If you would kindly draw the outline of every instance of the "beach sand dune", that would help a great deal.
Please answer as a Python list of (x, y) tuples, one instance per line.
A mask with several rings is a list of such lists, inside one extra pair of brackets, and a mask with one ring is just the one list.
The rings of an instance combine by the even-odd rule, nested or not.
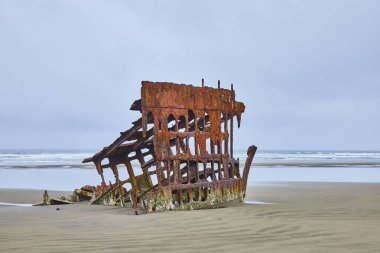
[[(127, 215), (128, 210), (124, 208), (81, 204), (58, 206), (34, 207), (0, 206), (0, 252), (165, 252), (254, 252), (380, 252), (380, 184), (332, 183), (269, 183), (249, 187), (247, 200), (252, 201), (272, 203), (273, 204), (246, 204), (211, 210), (183, 211), (170, 211), (145, 215)], [(40, 201), (43, 191), (9, 190), (0, 190), (0, 202), (29, 203)], [(48, 192), (52, 196), (58, 196), (60, 192)]]

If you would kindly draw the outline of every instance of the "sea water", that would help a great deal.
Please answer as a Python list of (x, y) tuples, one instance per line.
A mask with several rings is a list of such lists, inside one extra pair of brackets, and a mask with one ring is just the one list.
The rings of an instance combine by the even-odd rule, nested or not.
[[(269, 182), (375, 182), (380, 182), (380, 151), (272, 151), (258, 150), (253, 162), (249, 176), (248, 183), (253, 184)], [(86, 185), (96, 185), (101, 182), (93, 163), (83, 164), (82, 160), (93, 155), (96, 150), (0, 150), (0, 188), (48, 189), (53, 190), (70, 190)], [(239, 159), (240, 167), (244, 167), (246, 156), (246, 151), (235, 151), (234, 157)], [(114, 178), (109, 168), (104, 170), (106, 181), (114, 182)], [(119, 173), (122, 180), (127, 177), (126, 169), (120, 165)], [(139, 165), (136, 161), (132, 165), (137, 169)]]

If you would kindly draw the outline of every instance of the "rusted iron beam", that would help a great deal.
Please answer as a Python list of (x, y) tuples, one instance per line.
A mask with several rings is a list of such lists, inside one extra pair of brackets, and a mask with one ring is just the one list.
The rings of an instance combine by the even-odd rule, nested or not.
[(247, 151), (247, 157), (244, 168), (243, 173), (243, 183), (244, 181), (243, 187), (244, 185), (243, 191), (245, 195), (246, 190), (248, 177), (250, 170), (253, 159), (254, 156), (257, 150), (257, 147), (255, 146), (250, 146)]

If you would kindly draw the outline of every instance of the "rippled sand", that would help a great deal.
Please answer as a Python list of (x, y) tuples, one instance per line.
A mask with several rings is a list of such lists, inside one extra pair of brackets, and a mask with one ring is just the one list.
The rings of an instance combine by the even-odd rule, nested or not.
[[(0, 252), (164, 252), (277, 252), (380, 252), (380, 184), (326, 183), (298, 183), (276, 184), (270, 183), (249, 187), (247, 200), (255, 202), (259, 204), (247, 204), (219, 209), (191, 211), (177, 211), (135, 216), (127, 215), (128, 209), (83, 204), (59, 206), (60, 210), (56, 211), (57, 206), (41, 207), (0, 206)], [(25, 190), (0, 190), (0, 202), (29, 203), (40, 201), (43, 191), (32, 191), (25, 194)], [(50, 197), (62, 194), (58, 192), (50, 192)], [(269, 202), (274, 204), (264, 204), (260, 202)]]

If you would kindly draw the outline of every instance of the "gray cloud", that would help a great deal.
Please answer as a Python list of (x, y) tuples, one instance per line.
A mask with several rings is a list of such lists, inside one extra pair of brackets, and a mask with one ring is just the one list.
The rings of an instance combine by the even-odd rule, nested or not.
[(240, 129), (236, 133), (235, 141), (237, 148), (243, 149), (252, 144), (268, 149), (379, 149), (380, 101), (380, 36), (377, 31), (380, 24), (380, 3), (376, 1), (196, 1), (189, 2), (151, 1), (2, 1), (0, 7), (0, 148), (96, 148), (107, 145), (139, 115), (128, 111), (130, 104), (139, 96), (141, 80), (164, 81), (198, 84), (203, 77), (208, 85), (215, 86), (219, 78), (225, 88), (233, 82), (237, 91), (237, 98), (248, 106)]

